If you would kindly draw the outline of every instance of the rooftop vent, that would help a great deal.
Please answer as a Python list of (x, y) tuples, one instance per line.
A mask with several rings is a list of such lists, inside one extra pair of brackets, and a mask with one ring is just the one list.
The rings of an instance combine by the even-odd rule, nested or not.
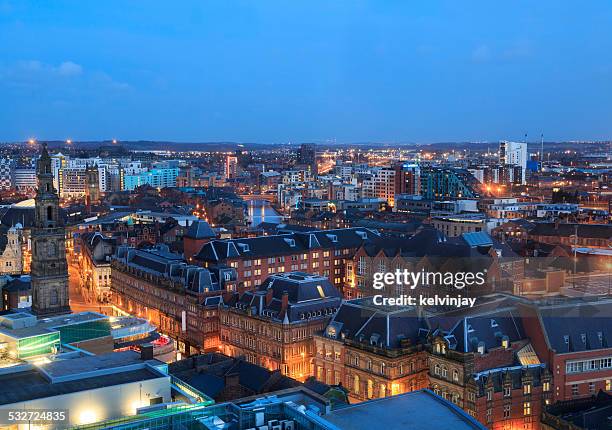
[(295, 239), (291, 238), (286, 238), (284, 239), (287, 244), (291, 247), (295, 247)]
[(250, 248), (248, 244), (244, 243), (238, 243), (238, 245), (240, 248), (242, 252), (249, 252), (250, 250)]

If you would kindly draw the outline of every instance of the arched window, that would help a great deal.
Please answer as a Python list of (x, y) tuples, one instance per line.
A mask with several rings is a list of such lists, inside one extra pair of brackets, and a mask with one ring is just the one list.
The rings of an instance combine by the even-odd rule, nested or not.
[(53, 207), (51, 206), (47, 206), (47, 220), (49, 221), (53, 221)]
[(453, 381), (458, 382), (459, 380), (459, 373), (455, 368), (453, 371)]
[(434, 368), (434, 374), (436, 375), (440, 375), (440, 367), (437, 363)]
[(446, 366), (442, 366), (442, 375), (445, 379), (447, 376), (448, 371)]
[(360, 380), (358, 375), (355, 375), (354, 378), (353, 390), (355, 394), (359, 394), (360, 390)]
[(386, 386), (385, 384), (381, 384), (380, 387), (380, 397), (382, 398), (386, 397)]

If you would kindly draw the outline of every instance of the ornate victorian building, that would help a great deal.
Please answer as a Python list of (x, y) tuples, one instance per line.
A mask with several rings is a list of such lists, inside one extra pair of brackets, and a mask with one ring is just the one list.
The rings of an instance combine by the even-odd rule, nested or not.
[(69, 301), (68, 275), (65, 245), (65, 231), (59, 210), (59, 199), (53, 184), (53, 173), (51, 167), (51, 159), (44, 144), (41, 156), (37, 164), (38, 189), (35, 198), (35, 219), (31, 234), (32, 248), (31, 274), (32, 282), (32, 311), (39, 316), (55, 315), (70, 312)]

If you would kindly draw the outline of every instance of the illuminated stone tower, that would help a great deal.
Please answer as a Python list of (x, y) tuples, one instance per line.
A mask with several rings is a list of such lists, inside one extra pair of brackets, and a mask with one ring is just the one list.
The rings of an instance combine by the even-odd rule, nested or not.
[(59, 199), (53, 184), (53, 173), (51, 167), (51, 159), (47, 151), (46, 145), (43, 145), (41, 156), (37, 164), (38, 189), (35, 198), (35, 219), (31, 234), (32, 246), (31, 277), (32, 281), (32, 311), (39, 316), (47, 316), (61, 314), (70, 312), (69, 301), (68, 275), (65, 245), (65, 231), (59, 210)]

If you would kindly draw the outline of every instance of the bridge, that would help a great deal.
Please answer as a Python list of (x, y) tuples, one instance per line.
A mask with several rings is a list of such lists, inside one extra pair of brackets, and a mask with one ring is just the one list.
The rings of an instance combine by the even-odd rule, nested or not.
[(276, 201), (276, 196), (272, 194), (243, 194), (238, 196), (242, 198), (242, 199), (246, 201), (253, 200), (265, 200), (271, 203), (275, 203)]

